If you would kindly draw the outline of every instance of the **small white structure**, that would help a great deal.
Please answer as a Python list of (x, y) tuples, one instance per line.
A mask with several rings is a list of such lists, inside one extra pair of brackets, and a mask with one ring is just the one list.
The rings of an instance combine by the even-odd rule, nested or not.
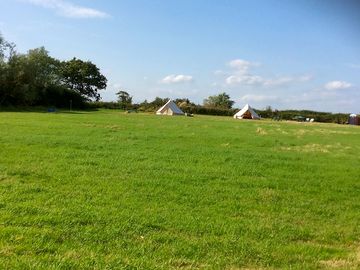
[(184, 115), (184, 112), (170, 99), (167, 103), (160, 108), (156, 113), (158, 115)]
[(314, 118), (306, 118), (306, 122), (314, 122)]
[(233, 116), (236, 119), (260, 119), (260, 116), (248, 105), (250, 104), (246, 104), (242, 109)]
[(355, 114), (350, 114), (349, 119), (348, 121), (350, 125), (360, 125), (360, 117)]

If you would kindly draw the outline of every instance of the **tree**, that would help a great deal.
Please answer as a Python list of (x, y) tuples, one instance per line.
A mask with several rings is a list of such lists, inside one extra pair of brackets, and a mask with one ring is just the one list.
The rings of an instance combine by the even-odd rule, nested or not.
[(274, 115), (272, 107), (269, 105), (267, 107), (266, 105), (265, 111), (265, 115), (262, 117), (271, 118), (274, 116)]
[(169, 99), (170, 98), (163, 98), (157, 97), (151, 102), (149, 103), (154, 107), (160, 107), (164, 105)]
[(15, 44), (13, 43), (7, 42), (2, 36), (0, 32), (0, 64), (8, 60), (14, 55), (15, 51)]
[(187, 98), (178, 98), (173, 101), (178, 105), (179, 109), (180, 107), (183, 111), (185, 110), (187, 110), (191, 107), (195, 107), (196, 105)]
[(132, 104), (132, 96), (131, 96), (125, 91), (120, 90), (120, 91), (115, 94), (118, 96), (118, 102), (121, 108), (124, 109), (124, 110), (129, 108)]
[(39, 87), (43, 87), (45, 88), (51, 85), (58, 85), (61, 79), (60, 68), (60, 61), (50, 57), (48, 51), (44, 47), (40, 47), (35, 49), (29, 50), (27, 56), (27, 64), (31, 74), (34, 86)]
[(58, 84), (60, 77), (58, 69), (59, 65), (59, 61), (49, 56), (45, 48), (41, 47), (33, 50), (29, 50), (27, 54), (13, 54), (7, 63), (6, 72), (3, 73), (0, 95), (1, 97), (0, 103), (9, 103), (15, 105), (35, 105), (41, 103), (42, 98), (47, 95), (48, 88)]
[(11, 60), (15, 53), (15, 45), (12, 43), (7, 42), (2, 36), (0, 32), (0, 106), (5, 102), (8, 95), (11, 90), (9, 87), (9, 82), (8, 78), (9, 70), (9, 61)]
[(224, 92), (217, 95), (211, 96), (210, 96), (206, 99), (203, 101), (205, 107), (213, 107), (225, 109), (231, 109), (233, 105), (235, 102), (231, 100), (230, 101), (230, 96)]
[(85, 62), (75, 58), (66, 62), (62, 62), (50, 56), (44, 47), (33, 49), (24, 54), (20, 54), (16, 53), (14, 44), (6, 41), (0, 34), (0, 106), (5, 105), (45, 105), (68, 106), (70, 99), (76, 107), (83, 107), (86, 100), (96, 99), (97, 101), (100, 97), (98, 91), (106, 88), (107, 81), (96, 66), (90, 62)]
[(83, 97), (88, 100), (94, 99), (98, 102), (100, 99), (100, 94), (97, 92), (106, 88), (107, 84), (107, 80), (105, 76), (100, 73), (99, 69), (96, 65), (89, 61), (85, 62), (79, 59), (74, 58), (69, 61), (62, 62), (61, 69), (62, 80), (64, 85), (77, 92)]

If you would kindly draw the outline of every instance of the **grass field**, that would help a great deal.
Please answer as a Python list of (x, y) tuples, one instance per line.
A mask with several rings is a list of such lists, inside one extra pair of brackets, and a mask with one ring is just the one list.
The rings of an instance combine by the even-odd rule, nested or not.
[(47, 114), (6, 112), (0, 114), (0, 269), (360, 269), (360, 128), (351, 126), (260, 121), (244, 121), (223, 117), (163, 117), (141, 114), (127, 114), (109, 111)]

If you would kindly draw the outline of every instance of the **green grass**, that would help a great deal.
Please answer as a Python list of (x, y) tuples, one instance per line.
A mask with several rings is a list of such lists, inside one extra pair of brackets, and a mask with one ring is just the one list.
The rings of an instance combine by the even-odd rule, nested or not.
[(61, 113), (57, 114), (2, 112), (0, 118), (0, 269), (260, 269), (360, 269), (360, 159), (360, 127), (325, 124), (313, 124), (260, 121), (244, 121), (223, 117), (164, 117), (142, 114), (127, 114), (112, 111)]

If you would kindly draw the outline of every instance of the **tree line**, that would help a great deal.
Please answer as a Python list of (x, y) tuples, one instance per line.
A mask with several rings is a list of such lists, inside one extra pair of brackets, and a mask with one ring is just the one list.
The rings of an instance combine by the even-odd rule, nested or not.
[[(203, 104), (196, 104), (192, 102), (187, 98), (178, 98), (173, 100), (181, 110), (187, 113), (192, 114), (217, 115), (220, 116), (232, 116), (240, 109), (236, 108), (233, 108), (234, 102), (227, 93), (223, 92), (216, 95), (210, 96), (203, 101)], [(264, 109), (253, 109), (263, 118), (269, 118), (275, 120), (292, 120), (301, 121), (307, 119), (305, 118), (313, 119), (317, 122), (322, 122), (344, 124), (348, 123), (348, 114), (341, 113), (319, 112), (308, 110), (279, 110), (271, 108), (271, 106), (268, 106)], [(140, 103), (132, 103), (132, 97), (125, 91), (120, 91), (117, 93), (118, 97), (118, 102), (101, 102), (96, 104), (96, 107), (100, 107), (112, 109), (137, 110), (144, 112), (154, 112), (167, 102), (169, 98), (156, 97), (153, 101), (148, 101), (146, 100)]]
[[(179, 98), (172, 100), (185, 112), (191, 114), (219, 115), (225, 116), (229, 116), (234, 114), (238, 110), (232, 107), (235, 102), (231, 100), (229, 95), (224, 92), (217, 95), (210, 96), (204, 100), (203, 104), (196, 104), (192, 102), (187, 98)], [(117, 102), (93, 102), (92, 104), (93, 108), (121, 109), (126, 110), (133, 110), (145, 112), (154, 112), (166, 103), (170, 98), (165, 98), (157, 97), (152, 101), (145, 100), (139, 103), (132, 103), (132, 97), (127, 91), (122, 90), (117, 93), (118, 98)]]
[(15, 44), (8, 42), (0, 34), (0, 106), (45, 106), (68, 107), (70, 102), (76, 107), (81, 108), (85, 108), (88, 101), (100, 101), (100, 96), (99, 91), (105, 89), (107, 85), (107, 80), (96, 65), (89, 61), (84, 61), (80, 59), (74, 58), (68, 61), (61, 61), (50, 56), (47, 50), (43, 47), (30, 50), (24, 54), (18, 53), (15, 49)]

